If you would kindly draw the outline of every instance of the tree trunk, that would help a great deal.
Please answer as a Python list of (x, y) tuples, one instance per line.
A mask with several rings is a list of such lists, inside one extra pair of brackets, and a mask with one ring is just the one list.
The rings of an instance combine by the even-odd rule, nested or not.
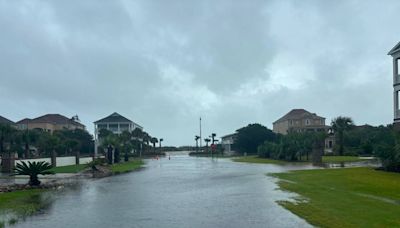
[(25, 159), (28, 159), (29, 157), (29, 145), (26, 141), (25, 146), (25, 154), (24, 155)]
[(56, 167), (56, 162), (57, 154), (55, 150), (53, 150), (51, 156), (51, 163), (52, 167)]
[(344, 142), (344, 135), (341, 131), (339, 134), (340, 147), (339, 148), (339, 155), (342, 156), (343, 156), (344, 151), (344, 147), (343, 142), (344, 144), (343, 140)]
[(29, 184), (31, 186), (36, 186), (40, 185), (41, 182), (38, 180), (38, 176), (36, 175), (32, 175), (31, 177), (30, 175), (30, 179)]
[(313, 143), (312, 154), (312, 161), (313, 165), (320, 165), (322, 164), (323, 146), (323, 142), (321, 140), (317, 140)]
[(78, 165), (80, 164), (80, 152), (81, 151), (77, 150), (75, 156), (75, 164)]

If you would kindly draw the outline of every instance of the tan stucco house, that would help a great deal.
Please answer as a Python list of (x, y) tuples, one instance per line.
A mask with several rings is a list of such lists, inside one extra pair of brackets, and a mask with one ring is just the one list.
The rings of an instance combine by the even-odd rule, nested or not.
[(325, 125), (325, 118), (317, 115), (306, 110), (302, 109), (294, 109), (273, 123), (273, 131), (276, 133), (283, 134), (285, 135), (290, 132), (306, 132), (311, 131), (317, 132), (322, 131), (326, 131), (330, 128)]

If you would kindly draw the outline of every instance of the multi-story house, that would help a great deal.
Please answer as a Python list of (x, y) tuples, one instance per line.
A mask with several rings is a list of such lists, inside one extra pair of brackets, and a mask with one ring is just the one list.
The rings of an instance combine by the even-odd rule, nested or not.
[(294, 109), (273, 123), (273, 130), (275, 133), (286, 134), (290, 132), (313, 132), (326, 131), (330, 128), (325, 125), (325, 118), (319, 116), (314, 113), (309, 112), (303, 109)]
[(393, 59), (393, 86), (394, 92), (393, 90), (394, 104), (394, 124), (398, 126), (400, 123), (400, 69), (400, 42), (389, 51), (388, 55), (391, 55)]
[(95, 139), (95, 156), (97, 156), (98, 150), (98, 148), (101, 142), (100, 143), (99, 134), (101, 129), (105, 129), (110, 131), (115, 134), (120, 134), (124, 131), (132, 132), (134, 129), (138, 128), (142, 130), (144, 128), (134, 122), (119, 114), (115, 112), (110, 115), (106, 117), (94, 122), (95, 127), (94, 131)]
[(85, 125), (81, 124), (77, 116), (70, 118), (64, 116), (59, 114), (48, 114), (32, 119), (30, 119), (26, 118), (17, 122), (16, 125), (17, 129), (21, 130), (30, 129), (28, 130), (35, 129), (41, 129), (48, 132), (52, 133), (57, 130), (73, 130), (78, 129), (85, 130)]

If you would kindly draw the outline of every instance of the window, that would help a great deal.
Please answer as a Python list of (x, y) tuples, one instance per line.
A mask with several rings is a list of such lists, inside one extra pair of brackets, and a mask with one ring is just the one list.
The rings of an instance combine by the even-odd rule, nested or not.
[(98, 124), (98, 129), (107, 129), (107, 124)]
[(293, 120), (290, 120), (289, 123), (289, 125), (293, 125)]
[(109, 124), (109, 130), (114, 132), (118, 131), (118, 124)]
[(396, 104), (396, 110), (400, 110), (400, 100), (399, 97), (400, 99), (399, 93), (400, 95), (400, 91), (396, 91), (396, 102), (395, 100)]
[(120, 130), (121, 132), (125, 131), (129, 131), (129, 124), (120, 124)]
[(397, 75), (400, 75), (399, 69), (400, 65), (400, 58), (399, 58), (397, 59), (396, 60), (396, 64), (395, 62), (396, 66), (395, 67)]
[(310, 120), (308, 119), (306, 119), (305, 123), (306, 125), (310, 125)]

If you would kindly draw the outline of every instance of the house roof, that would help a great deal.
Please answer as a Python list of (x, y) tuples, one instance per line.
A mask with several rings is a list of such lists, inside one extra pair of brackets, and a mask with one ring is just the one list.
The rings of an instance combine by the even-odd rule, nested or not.
[(26, 119), (20, 121), (25, 121), (29, 123), (43, 123), (62, 124), (71, 124), (81, 126), (85, 127), (84, 126), (84, 125), (71, 119), (59, 114), (47, 114), (33, 119), (32, 120)]
[(95, 124), (98, 123), (116, 123), (127, 122), (132, 123), (134, 122), (121, 115), (115, 112), (110, 115), (102, 119), (98, 120), (94, 122)]
[(17, 124), (26, 124), (30, 122), (32, 120), (28, 118), (25, 118), (17, 122), (15, 123)]
[(388, 53), (388, 55), (392, 55), (395, 54), (395, 53), (400, 51), (400, 42), (396, 44)]
[(323, 117), (321, 117), (304, 109), (294, 109), (292, 110), (282, 117), (274, 122), (274, 124), (278, 122), (280, 122), (292, 119), (302, 119), (307, 117), (310, 118), (321, 118), (326, 119)]
[(0, 116), (0, 123), (3, 124), (12, 124), (10, 125), (14, 124), (14, 122), (2, 116)]
[(221, 137), (222, 139), (232, 137), (237, 135), (237, 133), (233, 133), (231, 134), (225, 135)]

